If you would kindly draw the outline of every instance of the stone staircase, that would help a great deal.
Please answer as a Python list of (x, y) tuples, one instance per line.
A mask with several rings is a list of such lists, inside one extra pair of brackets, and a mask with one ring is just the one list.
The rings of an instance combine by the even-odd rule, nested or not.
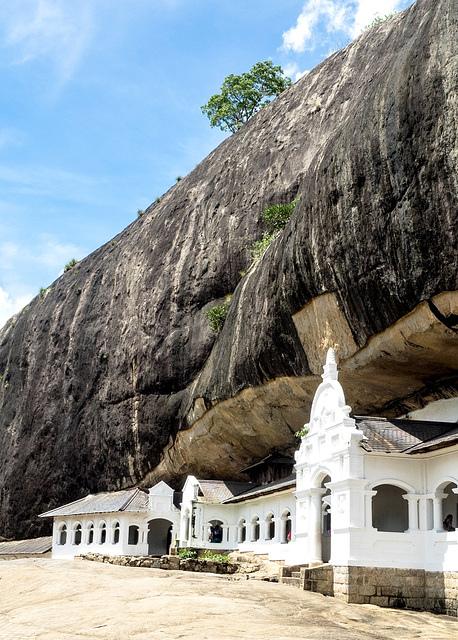
[(281, 566), (279, 569), (279, 583), (288, 585), (293, 586), (300, 589), (304, 589), (305, 575), (305, 571), (308, 567), (308, 565), (292, 565), (288, 566)]
[(304, 590), (321, 593), (324, 595), (334, 595), (333, 580), (333, 568), (329, 563), (324, 563), (319, 565), (311, 566), (307, 564), (301, 565), (284, 566), (279, 568), (279, 583), (290, 585)]

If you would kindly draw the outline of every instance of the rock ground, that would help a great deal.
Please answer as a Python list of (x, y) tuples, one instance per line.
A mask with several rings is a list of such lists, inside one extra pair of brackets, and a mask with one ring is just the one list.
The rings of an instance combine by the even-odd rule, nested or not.
[(300, 591), (290, 587), (235, 576), (231, 577), (124, 567), (79, 561), (54, 561), (47, 559), (28, 559), (0, 563), (0, 640), (74, 640), (95, 639), (119, 640), (194, 639), (205, 640), (266, 639), (281, 640), (296, 637), (311, 640), (324, 637), (328, 640), (403, 640), (418, 639), (431, 640), (456, 637), (458, 630), (457, 620), (428, 613), (382, 609), (371, 605), (350, 605), (316, 594)]

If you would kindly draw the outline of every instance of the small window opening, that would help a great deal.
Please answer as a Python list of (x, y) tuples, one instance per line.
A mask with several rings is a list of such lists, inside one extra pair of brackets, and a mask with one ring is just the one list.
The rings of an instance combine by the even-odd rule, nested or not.
[(114, 527), (113, 538), (113, 544), (115, 544), (119, 543), (120, 537), (120, 526), (119, 522), (117, 522)]
[(100, 537), (100, 544), (105, 544), (106, 542), (106, 525), (105, 523), (101, 526)]
[(131, 545), (137, 545), (139, 540), (139, 527), (134, 525), (130, 525), (129, 527), (128, 534), (128, 544)]
[(75, 530), (74, 544), (76, 545), (80, 545), (82, 540), (82, 528), (80, 524), (78, 524)]
[(67, 527), (64, 523), (60, 529), (59, 536), (59, 545), (65, 545), (67, 540)]

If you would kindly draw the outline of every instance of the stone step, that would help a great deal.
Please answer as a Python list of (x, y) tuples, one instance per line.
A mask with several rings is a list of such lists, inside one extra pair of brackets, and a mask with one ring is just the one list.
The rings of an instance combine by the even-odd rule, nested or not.
[(281, 583), (284, 584), (296, 587), (296, 588), (300, 588), (300, 579), (296, 577), (284, 577), (281, 579)]

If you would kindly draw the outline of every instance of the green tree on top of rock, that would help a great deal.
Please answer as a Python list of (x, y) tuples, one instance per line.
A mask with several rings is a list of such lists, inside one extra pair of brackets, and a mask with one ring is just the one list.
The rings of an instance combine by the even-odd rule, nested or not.
[(221, 93), (213, 95), (206, 104), (201, 107), (202, 112), (210, 119), (210, 126), (219, 128), (224, 131), (236, 132), (250, 118), (262, 108), (268, 104), (277, 96), (293, 84), (291, 79), (283, 75), (282, 66), (274, 66), (271, 61), (257, 62), (249, 71), (240, 75), (231, 74), (226, 77), (221, 88)]

